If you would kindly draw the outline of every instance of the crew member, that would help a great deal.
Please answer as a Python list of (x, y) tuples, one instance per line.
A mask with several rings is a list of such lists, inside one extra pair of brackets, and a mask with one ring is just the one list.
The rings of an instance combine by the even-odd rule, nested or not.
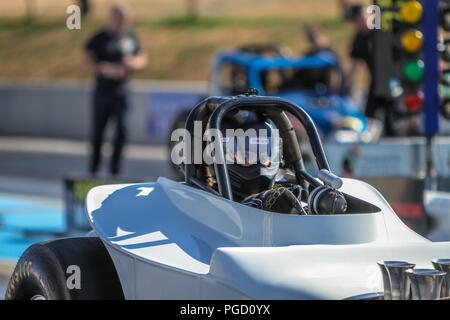
[(111, 10), (109, 24), (88, 40), (84, 52), (84, 66), (96, 76), (96, 82), (93, 99), (92, 152), (89, 169), (91, 174), (96, 174), (101, 158), (101, 149), (105, 127), (110, 120), (115, 120), (115, 129), (114, 148), (109, 169), (110, 174), (115, 175), (119, 173), (121, 156), (126, 137), (125, 118), (128, 101), (128, 82), (133, 71), (143, 68), (146, 64), (146, 57), (141, 51), (141, 47), (138, 38), (128, 27), (131, 20), (131, 13), (129, 8), (123, 5), (114, 5)]
[(346, 9), (347, 16), (351, 21), (354, 26), (356, 32), (354, 37), (350, 54), (352, 61), (351, 67), (346, 78), (346, 83), (349, 88), (353, 84), (356, 72), (361, 61), (366, 64), (370, 73), (370, 84), (365, 111), (365, 115), (370, 118), (376, 118), (378, 110), (382, 110), (384, 113), (385, 136), (394, 136), (396, 133), (393, 124), (394, 106), (394, 102), (392, 97), (385, 95), (376, 94), (376, 87), (375, 71), (377, 67), (375, 63), (374, 54), (374, 37), (375, 31), (368, 28), (367, 23), (367, 16), (363, 10), (363, 6), (359, 5), (353, 5)]
[(309, 45), (306, 55), (311, 55), (318, 56), (330, 63), (330, 67), (325, 69), (321, 68), (317, 69), (311, 68), (308, 73), (309, 81), (318, 83), (319, 82), (324, 82), (328, 89), (328, 91), (334, 93), (339, 91), (344, 87), (342, 86), (343, 80), (343, 75), (339, 58), (335, 51), (331, 48), (328, 37), (322, 27), (318, 24), (309, 24), (305, 30), (305, 36)]

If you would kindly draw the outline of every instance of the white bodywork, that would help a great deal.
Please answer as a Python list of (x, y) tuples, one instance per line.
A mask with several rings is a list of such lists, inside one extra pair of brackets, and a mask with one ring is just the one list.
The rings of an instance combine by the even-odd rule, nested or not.
[(450, 193), (441, 191), (426, 191), (424, 194), (424, 201), (425, 209), (428, 215), (433, 218), (435, 222), (433, 230), (426, 236), (433, 241), (450, 241)]
[(125, 297), (132, 299), (341, 299), (383, 291), (382, 278), (376, 262), (380, 260), (405, 260), (424, 268), (432, 268), (431, 260), (437, 258), (450, 258), (450, 242), (433, 243), (420, 236), (404, 225), (381, 195), (369, 185), (357, 180), (345, 179), (341, 191), (376, 205), (382, 211), (370, 214), (304, 216), (277, 214), (248, 207), (161, 177), (156, 183), (100, 186), (92, 189), (87, 196), (87, 212), (90, 223), (107, 247), (118, 273)]

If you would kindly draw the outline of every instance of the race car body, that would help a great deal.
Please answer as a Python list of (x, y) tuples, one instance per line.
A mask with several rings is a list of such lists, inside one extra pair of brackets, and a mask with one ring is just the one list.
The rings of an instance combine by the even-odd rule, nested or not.
[[(362, 299), (394, 296), (397, 282), (392, 274), (392, 291), (387, 287), (378, 265), (379, 261), (403, 260), (413, 264), (419, 270), (432, 268), (437, 259), (444, 266), (450, 255), (450, 242), (433, 243), (418, 235), (404, 224), (377, 190), (362, 181), (339, 178), (331, 172), (320, 138), (313, 121), (302, 108), (285, 99), (247, 94), (234, 97), (210, 97), (196, 105), (188, 116), (183, 137), (194, 137), (182, 142), (185, 182), (176, 182), (165, 178), (149, 183), (98, 186), (89, 191), (86, 198), (86, 212), (92, 231), (85, 237), (58, 239), (33, 245), (22, 255), (11, 278), (6, 295), (7, 299), (272, 299)], [(242, 146), (259, 145), (260, 163), (239, 162), (231, 165), (225, 159), (225, 153), (245, 157), (251, 154), (251, 149), (230, 148), (229, 142), (234, 141), (232, 136), (222, 136), (221, 127), (232, 120), (257, 119), (264, 116), (264, 124), (272, 123), (271, 135), (244, 138)], [(306, 171), (298, 140), (287, 113), (299, 120), (308, 136), (318, 172)], [(246, 189), (258, 187), (268, 181), (260, 178), (271, 179), (266, 191), (278, 194), (267, 207), (254, 207), (239, 198)], [(201, 141), (218, 142), (208, 165), (209, 158), (196, 160), (196, 145), (204, 152)], [(281, 198), (280, 184), (288, 185), (292, 180), (301, 191), (290, 198)], [(278, 200), (286, 204), (293, 199), (290, 211), (274, 210), (273, 203)], [(70, 270), (79, 270), (78, 282), (75, 274), (67, 277)], [(256, 175), (245, 175), (245, 170), (258, 170)], [(271, 147), (261, 154), (262, 146)], [(277, 172), (268, 178), (272, 168)], [(432, 290), (441, 290), (436, 284)]]
[(378, 192), (366, 183), (350, 179), (344, 179), (343, 191), (376, 206), (380, 209), (371, 213), (363, 212), (346, 215), (318, 216), (294, 216), (272, 213), (248, 207), (161, 177), (156, 183), (129, 185), (113, 185), (96, 187), (88, 193), (87, 208), (91, 225), (105, 244), (117, 269), (125, 297), (131, 299), (340, 299), (374, 296), (382, 294), (383, 285), (380, 271), (376, 263), (380, 260), (405, 260), (415, 262), (417, 267), (432, 268), (431, 260), (450, 254), (450, 242), (434, 243), (423, 238), (405, 226)]

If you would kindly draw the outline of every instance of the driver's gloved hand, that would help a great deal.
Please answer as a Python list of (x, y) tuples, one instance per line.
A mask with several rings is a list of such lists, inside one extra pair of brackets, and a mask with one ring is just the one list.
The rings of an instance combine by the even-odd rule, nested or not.
[(279, 187), (277, 188), (268, 190), (248, 197), (244, 199), (241, 203), (246, 205), (264, 210), (274, 212), (288, 214), (303, 214), (304, 211), (301, 206), (300, 202), (294, 193), (285, 187)]

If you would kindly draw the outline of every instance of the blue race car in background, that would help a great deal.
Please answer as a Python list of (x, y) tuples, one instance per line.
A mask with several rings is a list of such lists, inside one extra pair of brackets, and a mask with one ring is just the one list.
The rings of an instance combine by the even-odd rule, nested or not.
[[(257, 89), (260, 95), (281, 97), (289, 100), (302, 107), (311, 117), (314, 121), (323, 141), (352, 142), (371, 142), (376, 141), (381, 137), (382, 125), (379, 120), (365, 118), (353, 101), (342, 90), (342, 74), (339, 64), (335, 56), (326, 52), (320, 54), (303, 56), (292, 56), (289, 48), (283, 46), (270, 44), (251, 44), (231, 51), (221, 51), (213, 57), (208, 92), (208, 96), (229, 96), (245, 94), (252, 88)], [(170, 137), (170, 133), (179, 128), (183, 128), (187, 117), (190, 111), (190, 106), (185, 106), (175, 115), (168, 138), (169, 156), (175, 143)], [(298, 123), (295, 118), (290, 118), (298, 136), (307, 161), (311, 152), (303, 126)], [(179, 168), (172, 164), (176, 173)]]
[(233, 95), (244, 94), (251, 88), (257, 89), (261, 95), (282, 97), (300, 105), (313, 119), (324, 141), (355, 142), (359, 141), (368, 142), (379, 140), (381, 132), (381, 125), (379, 121), (366, 119), (351, 99), (342, 91), (342, 74), (339, 63), (335, 57), (327, 52), (314, 55), (298, 56), (287, 56), (283, 54), (283, 47), (277, 46), (249, 46), (232, 51), (222, 51), (213, 58), (209, 91), (209, 95)]

